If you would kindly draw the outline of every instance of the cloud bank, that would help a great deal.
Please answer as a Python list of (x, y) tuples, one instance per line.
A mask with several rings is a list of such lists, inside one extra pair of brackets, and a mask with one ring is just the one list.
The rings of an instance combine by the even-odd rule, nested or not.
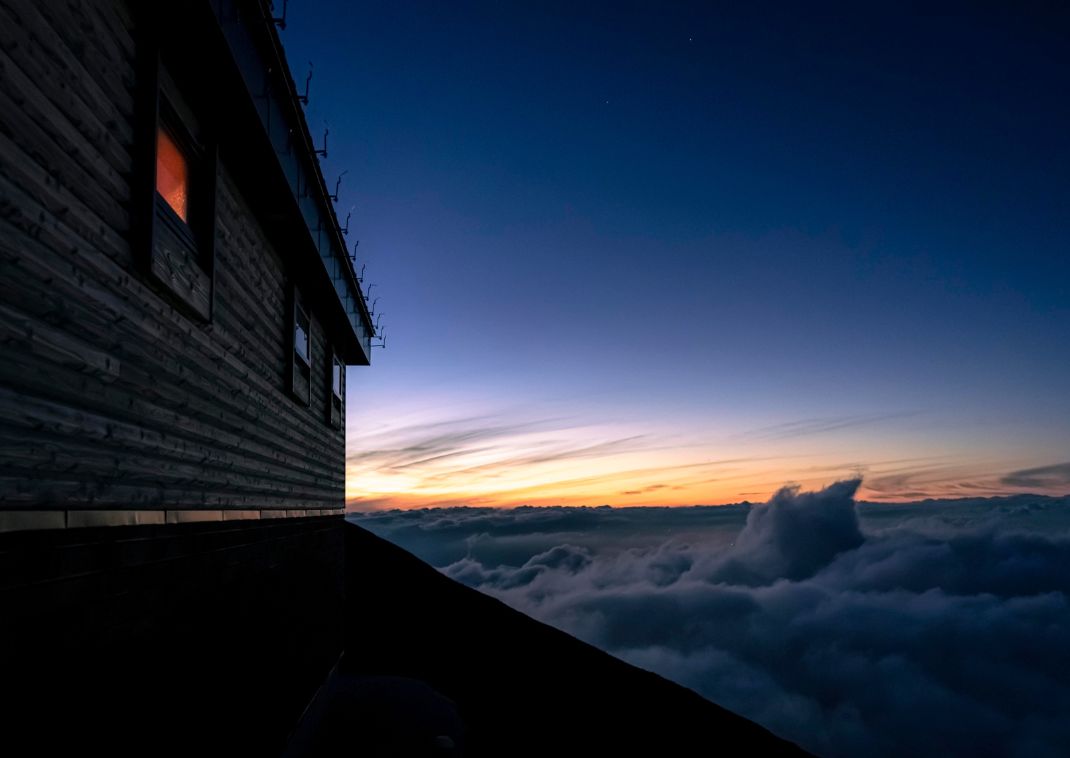
[(786, 487), (764, 505), (676, 509), (454, 509), (372, 514), (358, 522), (417, 552), (451, 576), (642, 667), (656, 671), (822, 755), (1064, 755), (1070, 752), (1070, 617), (1070, 532), (1067, 527), (1068, 498), (1019, 497), (894, 505), (856, 504), (858, 481), (852, 479), (809, 494)]

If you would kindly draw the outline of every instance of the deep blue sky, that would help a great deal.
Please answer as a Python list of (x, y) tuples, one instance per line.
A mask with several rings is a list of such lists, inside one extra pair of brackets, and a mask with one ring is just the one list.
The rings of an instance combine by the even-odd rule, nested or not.
[[(354, 207), (351, 228), (387, 326), (388, 349), (376, 352), (374, 367), (349, 371), (350, 495), (366, 502), (716, 502), (861, 470), (877, 496), (1006, 491), (1016, 469), (1053, 467), (1048, 489), (1068, 490), (1070, 451), (1070, 57), (1066, 14), (865, 4), (811, 8), (747, 3), (717, 8), (656, 3), (348, 3), (292, 2), (283, 40), (298, 82), (315, 63), (308, 117), (313, 134), (331, 128), (328, 181), (345, 169), (339, 215)], [(724, 477), (702, 465), (747, 458)]]

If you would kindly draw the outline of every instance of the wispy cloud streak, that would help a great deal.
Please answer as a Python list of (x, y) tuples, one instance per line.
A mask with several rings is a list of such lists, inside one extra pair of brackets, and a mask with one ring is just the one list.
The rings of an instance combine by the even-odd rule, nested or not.
[(825, 417), (796, 420), (759, 428), (739, 434), (739, 440), (784, 440), (819, 435), (850, 428), (868, 426), (918, 415), (915, 411), (895, 413)]
[(1070, 462), (1066, 463), (1024, 469), (1012, 472), (1004, 476), (1001, 480), (1002, 484), (1013, 487), (1045, 489), (1070, 486)]

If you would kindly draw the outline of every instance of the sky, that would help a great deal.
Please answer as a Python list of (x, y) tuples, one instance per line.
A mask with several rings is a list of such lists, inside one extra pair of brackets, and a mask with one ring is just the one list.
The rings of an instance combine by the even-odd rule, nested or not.
[(306, 116), (314, 136), (330, 127), (330, 150), (322, 165), (329, 185), (344, 170), (337, 210), (345, 218), (387, 339), (370, 366), (349, 368), (347, 391), (347, 503), (353, 509), (454, 505), (676, 505), (763, 501), (788, 482), (812, 488), (861, 475), (860, 497), (870, 501), (1070, 491), (1070, 99), (1069, 22), (1062, 11), (872, 3), (833, 5), (766, 4), (405, 2), (353, 4), (334, 0), (291, 2), (282, 38), (298, 84), (314, 65)]

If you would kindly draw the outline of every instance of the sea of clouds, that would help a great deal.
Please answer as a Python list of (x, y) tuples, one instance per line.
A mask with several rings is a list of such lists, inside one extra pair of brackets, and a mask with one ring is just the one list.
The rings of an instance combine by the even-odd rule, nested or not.
[(810, 494), (786, 487), (765, 504), (685, 508), (595, 508), (441, 509), (377, 512), (352, 517), (361, 525), (409, 549), (450, 576), (637, 665), (672, 679), (822, 756), (887, 755), (1050, 756), (1070, 754), (1070, 499), (1033, 496), (898, 504), (856, 503), (857, 482), (851, 479)]

